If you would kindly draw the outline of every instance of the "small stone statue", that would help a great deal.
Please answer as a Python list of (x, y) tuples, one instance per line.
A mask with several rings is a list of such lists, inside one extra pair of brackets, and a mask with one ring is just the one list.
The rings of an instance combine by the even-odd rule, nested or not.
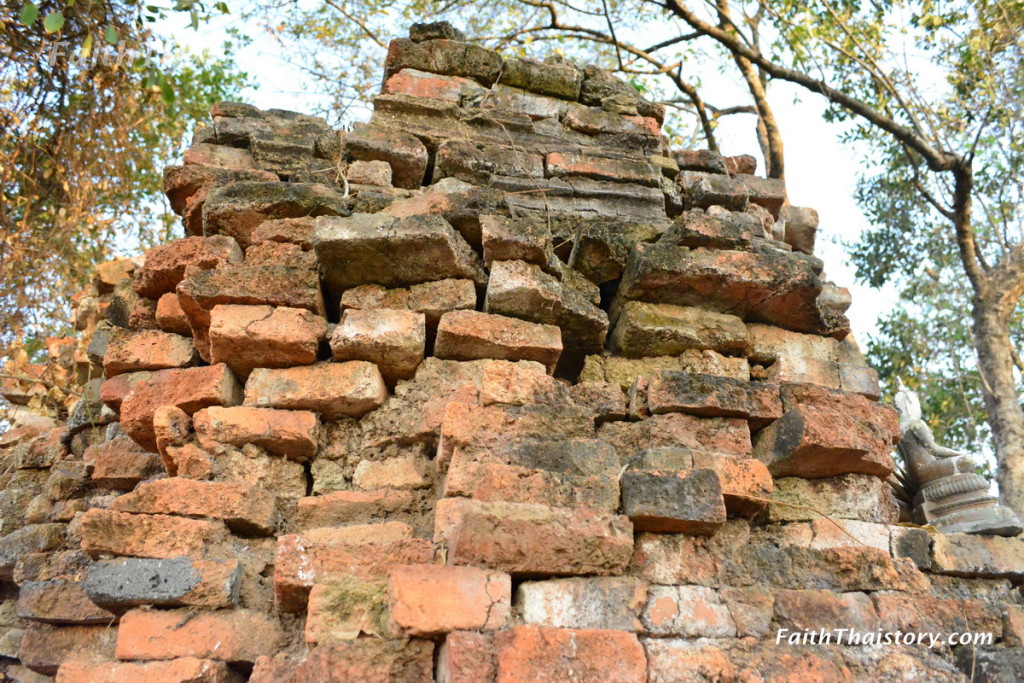
[(899, 389), (894, 402), (899, 414), (901, 440), (898, 446), (906, 470), (904, 484), (912, 498), (914, 523), (932, 526), (944, 533), (968, 533), (1013, 536), (1022, 532), (1022, 524), (1012, 510), (999, 504), (996, 498), (989, 493), (990, 483), (983, 475), (977, 473), (978, 466), (969, 456), (958, 451), (938, 445), (930, 428), (924, 421), (918, 395), (899, 380)]

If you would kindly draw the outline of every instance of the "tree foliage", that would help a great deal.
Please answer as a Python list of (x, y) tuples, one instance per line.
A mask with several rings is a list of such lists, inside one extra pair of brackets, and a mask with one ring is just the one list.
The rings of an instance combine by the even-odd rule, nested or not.
[[(0, 356), (21, 340), (32, 351), (40, 350), (44, 336), (61, 332), (68, 318), (70, 295), (87, 282), (92, 265), (166, 237), (173, 223), (160, 194), (162, 167), (177, 154), (193, 122), (206, 118), (210, 103), (235, 95), (245, 80), (229, 58), (191, 54), (157, 39), (147, 30), (142, 8), (130, 2), (46, 3), (0, 6), (0, 252)], [(45, 20), (58, 14), (62, 20)]]

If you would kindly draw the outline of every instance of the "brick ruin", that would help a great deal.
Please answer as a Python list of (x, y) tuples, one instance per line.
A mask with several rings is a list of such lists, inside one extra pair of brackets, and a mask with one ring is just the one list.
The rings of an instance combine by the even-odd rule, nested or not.
[[(136, 259), (105, 264), (75, 303), (76, 339), (52, 340), (46, 372), (77, 373), (82, 398), (59, 420), (23, 414), (2, 438), (0, 656), (9, 681), (111, 681), (707, 681), (1008, 680), (1024, 674), (1024, 547), (1020, 539), (940, 533), (904, 524), (888, 483), (898, 431), (894, 409), (879, 402), (878, 380), (848, 335), (848, 292), (827, 282), (813, 253), (816, 213), (787, 205), (781, 182), (755, 176), (754, 158), (669, 148), (660, 130), (665, 111), (601, 69), (509, 59), (465, 41), (448, 25), (419, 25), (391, 44), (372, 118), (344, 133), (309, 115), (218, 103), (180, 165), (165, 170), (165, 191), (187, 234)], [(993, 644), (975, 647), (779, 643), (777, 633), (843, 628), (864, 632), (991, 632)], [(25, 404), (46, 385), (7, 380), (4, 395)]]

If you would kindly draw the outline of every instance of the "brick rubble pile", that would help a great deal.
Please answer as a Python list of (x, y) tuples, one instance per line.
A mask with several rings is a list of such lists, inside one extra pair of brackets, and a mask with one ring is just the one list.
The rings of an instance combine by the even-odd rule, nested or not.
[[(391, 45), (371, 120), (342, 132), (309, 115), (218, 103), (180, 165), (165, 170), (165, 191), (187, 234), (136, 259), (105, 264), (76, 303), (77, 339), (51, 340), (52, 362), (82, 377), (82, 396), (64, 420), (25, 419), (1, 438), (0, 656), (10, 681), (111, 681), (599, 681), (964, 680), (1009, 680), (1024, 673), (1024, 546), (1020, 539), (938, 534), (903, 525), (888, 483), (898, 431), (895, 410), (878, 402), (878, 381), (848, 334), (848, 292), (826, 281), (814, 252), (815, 211), (788, 206), (782, 182), (756, 176), (753, 158), (670, 148), (660, 132), (665, 110), (598, 68), (510, 59), (467, 42), (448, 25), (418, 25)], [(978, 648), (778, 643), (777, 633), (819, 630), (992, 632), (994, 644)], [(26, 404), (38, 385), (7, 380), (4, 396)]]

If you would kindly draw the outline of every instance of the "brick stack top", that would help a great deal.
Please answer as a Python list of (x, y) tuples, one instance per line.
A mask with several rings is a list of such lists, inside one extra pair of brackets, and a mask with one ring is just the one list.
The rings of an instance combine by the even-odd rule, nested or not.
[[(781, 184), (754, 176), (752, 159), (669, 149), (659, 130), (664, 111), (600, 69), (508, 59), (464, 41), (449, 25), (422, 25), (391, 45), (372, 120), (343, 133), (312, 117), (221, 102), (179, 166), (166, 170), (166, 191), (189, 236), (103, 268), (77, 303), (78, 352), (53, 355), (76, 360), (84, 396), (60, 425), (30, 420), (3, 438), (0, 655), (12, 680), (111, 681), (139, 677), (162, 681), (656, 681), (757, 679), (877, 680), (881, 675), (962, 681), (964, 667), (1005, 675), (1022, 667), (1024, 551), (1020, 540), (937, 534), (902, 525), (887, 483), (897, 431), (894, 410), (878, 403), (878, 381), (847, 335), (845, 291), (825, 283), (813, 252), (814, 211), (787, 207)], [(778, 643), (776, 633), (831, 629), (993, 632), (994, 646), (978, 649)], [(9, 400), (28, 401), (24, 387), (8, 386)]]

